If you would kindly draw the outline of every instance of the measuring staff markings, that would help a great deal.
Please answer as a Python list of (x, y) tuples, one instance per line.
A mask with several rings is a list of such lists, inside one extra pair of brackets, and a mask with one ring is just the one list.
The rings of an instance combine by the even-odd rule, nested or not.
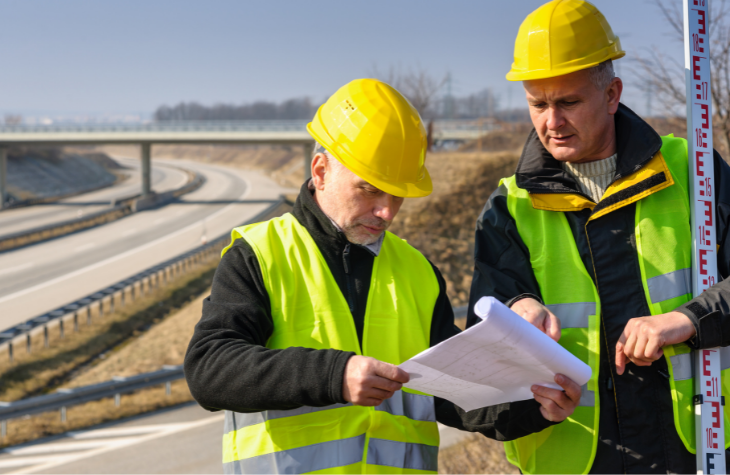
[[(708, 2), (704, 0), (684, 0), (685, 66), (687, 97), (688, 145), (693, 244), (692, 257), (692, 290), (695, 297), (717, 283), (716, 223), (713, 217), (715, 206), (713, 188), (714, 179), (711, 98), (711, 74), (709, 50), (709, 19)], [(709, 349), (695, 352), (695, 425), (698, 473), (725, 473), (724, 399), (721, 393), (721, 362), (719, 349)]]

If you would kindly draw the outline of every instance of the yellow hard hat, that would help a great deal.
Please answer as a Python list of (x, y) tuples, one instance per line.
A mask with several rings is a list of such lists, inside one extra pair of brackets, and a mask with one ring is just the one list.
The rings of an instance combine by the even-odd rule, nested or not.
[(521, 81), (554, 77), (593, 67), (607, 60), (613, 60), (623, 57), (626, 53), (621, 49), (620, 40), (613, 32), (605, 18), (595, 6), (585, 0), (554, 0), (543, 5), (529, 15), (521, 25), (515, 42), (514, 61), (506, 78), (511, 81)]
[(425, 165), (425, 157), (427, 146), (427, 134), (418, 112), (402, 94), (386, 83), (373, 79), (357, 79), (343, 86), (320, 107), (312, 121), (306, 125), (311, 136), (347, 168), (361, 178), (381, 190), (398, 197), (421, 197), (432, 193), (432, 182)]

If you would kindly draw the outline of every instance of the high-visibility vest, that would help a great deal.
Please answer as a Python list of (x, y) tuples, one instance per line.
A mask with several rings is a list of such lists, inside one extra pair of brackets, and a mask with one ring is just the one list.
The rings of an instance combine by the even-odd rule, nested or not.
[[(583, 388), (579, 405), (568, 419), (542, 431), (505, 444), (507, 459), (526, 473), (588, 473), (592, 466), (597, 448), (600, 405), (597, 389), (599, 381), (601, 306), (599, 293), (583, 263), (564, 212), (589, 208), (593, 210), (588, 223), (630, 203), (636, 203), (635, 226), (636, 246), (646, 300), (652, 315), (670, 312), (691, 299), (691, 241), (687, 149), (686, 140), (671, 136), (663, 137), (661, 150), (644, 166), (635, 173), (614, 182), (606, 191), (599, 205), (577, 194), (531, 194), (517, 186), (514, 176), (501, 181), (508, 191), (507, 204), (522, 239), (529, 250), (531, 265), (546, 306), (560, 319), (562, 331), (559, 343), (591, 367), (593, 376)], [(692, 401), (694, 392), (693, 369), (690, 348), (684, 343), (663, 348), (669, 370), (675, 427), (687, 450), (695, 454), (694, 413)], [(730, 394), (729, 358), (722, 370), (722, 394)], [(725, 406), (726, 440), (730, 446), (728, 417), (730, 410)]]
[[(361, 350), (355, 325), (348, 305), (319, 249), (306, 229), (289, 213), (279, 218), (234, 229), (231, 239), (243, 238), (250, 244), (257, 257), (270, 302), (274, 328), (266, 346), (272, 349), (281, 349), (295, 346), (316, 349), (341, 349), (397, 365), (429, 347), (431, 321), (439, 290), (438, 281), (431, 265), (423, 255), (399, 238), (386, 231), (379, 256), (375, 257), (366, 309)], [(223, 461), (225, 473), (436, 473), (439, 439), (433, 397), (404, 388), (377, 407), (364, 407), (347, 404), (247, 413), (226, 412), (223, 442)]]

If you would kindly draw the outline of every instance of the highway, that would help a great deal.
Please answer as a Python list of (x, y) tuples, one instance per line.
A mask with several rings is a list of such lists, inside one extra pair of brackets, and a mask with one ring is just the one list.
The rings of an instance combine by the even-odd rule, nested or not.
[[(0, 237), (77, 218), (110, 208), (113, 200), (119, 200), (140, 194), (141, 188), (140, 159), (134, 159), (122, 158), (117, 161), (128, 169), (122, 171), (128, 178), (113, 186), (67, 198), (55, 202), (4, 210), (0, 214)], [(155, 161), (152, 171), (151, 181), (154, 191), (162, 192), (180, 188), (188, 181), (188, 175), (181, 169), (162, 164)]]
[(104, 288), (141, 271), (200, 245), (203, 238), (212, 239), (229, 232), (231, 228), (260, 213), (282, 194), (296, 191), (282, 188), (261, 173), (178, 160), (156, 160), (158, 164), (175, 165), (204, 174), (207, 181), (201, 188), (164, 207), (136, 213), (117, 221), (81, 232), (12, 251), (0, 254), (0, 331)]
[[(11, 473), (80, 473), (194, 473), (209, 474), (222, 473), (221, 446), (223, 427), (223, 414), (207, 412), (193, 403), (92, 428), (88, 430), (72, 432), (26, 444), (11, 447), (0, 452), (0, 474)], [(450, 428), (439, 424), (442, 448), (455, 444), (469, 433)]]

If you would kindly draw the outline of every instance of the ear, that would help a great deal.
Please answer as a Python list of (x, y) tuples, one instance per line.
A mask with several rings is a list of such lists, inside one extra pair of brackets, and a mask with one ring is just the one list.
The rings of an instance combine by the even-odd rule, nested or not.
[(328, 171), (327, 162), (326, 156), (322, 153), (318, 153), (313, 157), (311, 165), (311, 171), (312, 179), (314, 186), (316, 190), (323, 191), (325, 187), (325, 176)]
[(622, 93), (623, 89), (623, 84), (621, 79), (615, 76), (612, 80), (606, 91), (606, 97), (608, 109), (608, 113), (611, 115), (615, 114), (618, 108)]

